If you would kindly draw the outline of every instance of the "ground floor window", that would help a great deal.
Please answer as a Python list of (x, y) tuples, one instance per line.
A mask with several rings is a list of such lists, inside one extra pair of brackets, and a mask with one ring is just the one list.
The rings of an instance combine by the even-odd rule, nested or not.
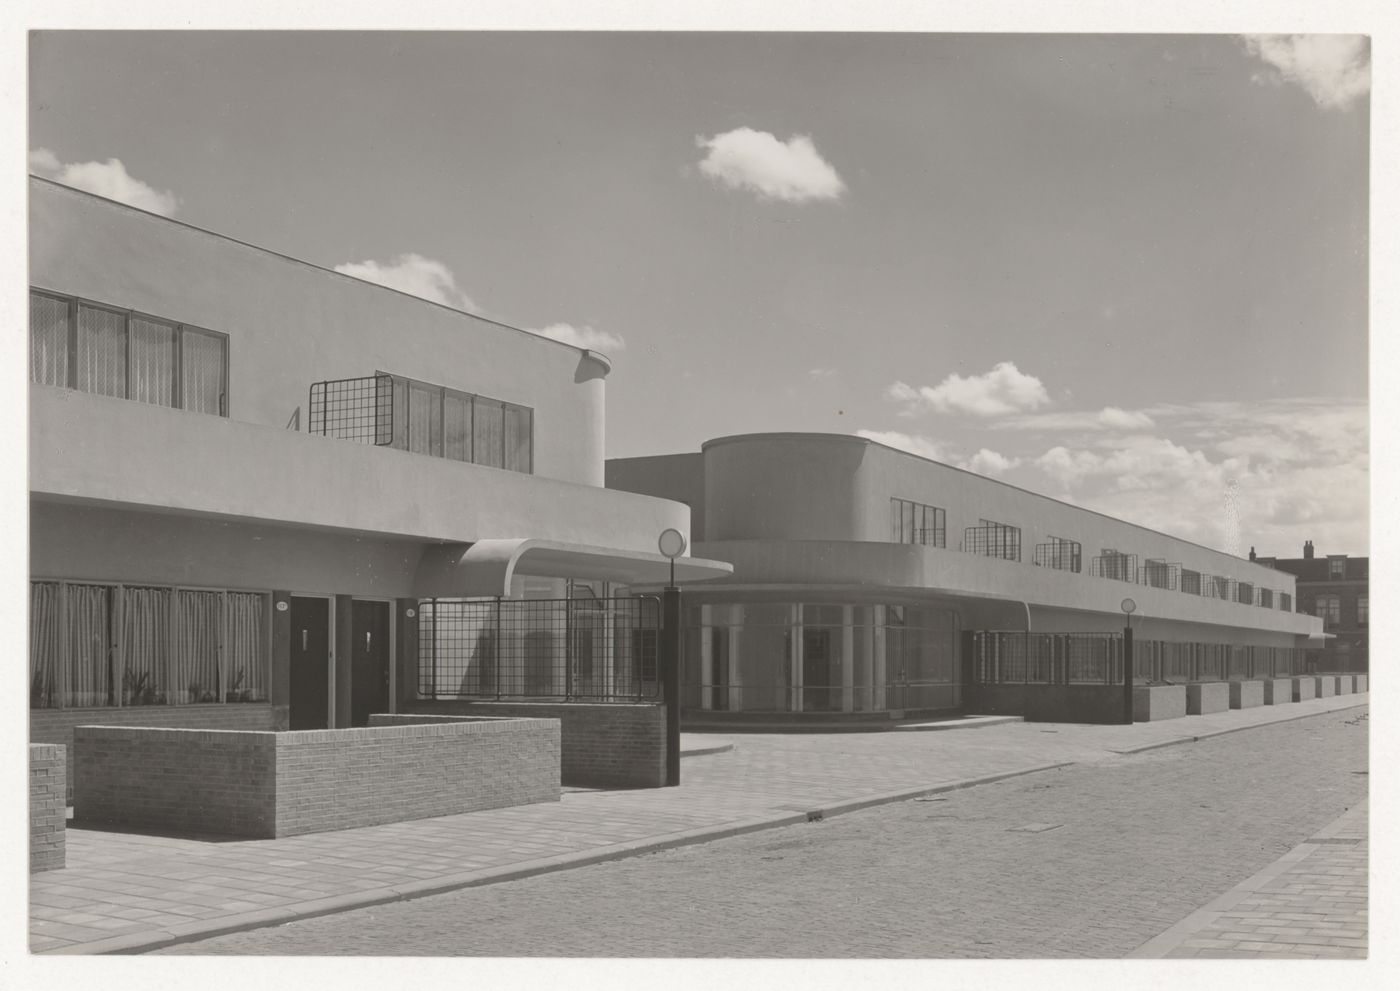
[(264, 592), (198, 589), (64, 581), (31, 582), (30, 621), (30, 708), (123, 707), (269, 701), (269, 594)]
[(692, 605), (687, 614), (682, 665), (685, 707), (690, 709), (765, 712), (862, 712), (955, 707), (961, 703), (958, 666), (958, 615), (952, 610), (917, 604), (751, 602)]

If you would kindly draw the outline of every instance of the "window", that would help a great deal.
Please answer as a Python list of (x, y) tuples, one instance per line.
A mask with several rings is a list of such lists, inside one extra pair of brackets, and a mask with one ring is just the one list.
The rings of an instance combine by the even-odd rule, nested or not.
[(1198, 571), (1187, 569), (1183, 569), (1181, 573), (1181, 591), (1188, 594), (1198, 595), (1202, 595), (1202, 586), (1201, 575)]
[(1341, 580), (1345, 579), (1346, 565), (1346, 556), (1328, 556), (1328, 574), (1329, 580)]
[(1285, 593), (1281, 592), (1279, 596), (1280, 602), (1279, 609), (1290, 612), (1293, 610), (1292, 597), (1289, 593)]
[(1259, 600), (1258, 605), (1264, 608), (1272, 608), (1274, 594), (1272, 589), (1259, 588), (1258, 592)]
[(1236, 585), (1236, 594), (1235, 598), (1238, 603), (1248, 605), (1254, 605), (1254, 587), (1251, 583), (1241, 582)]
[(228, 341), (227, 336), (129, 311), (31, 289), (30, 298), (30, 378), (32, 382), (214, 415), (227, 416)]
[(123, 707), (209, 703), (266, 702), (269, 697), (268, 595), (258, 592), (200, 590), (55, 581), (31, 582), (30, 708)]
[(393, 374), (393, 416), (392, 446), (403, 450), (525, 473), (533, 472), (533, 412), (530, 408), (426, 383)]
[(1046, 543), (1037, 544), (1035, 549), (1034, 564), (1040, 566), (1077, 573), (1081, 572), (1081, 546), (1078, 542), (1050, 535)]
[(965, 552), (1014, 561), (1021, 561), (1021, 532), (1020, 528), (989, 520), (981, 519), (978, 526), (965, 528), (963, 547)]
[(1357, 622), (1358, 626), (1367, 626), (1368, 622), (1369, 604), (1367, 596), (1360, 596), (1357, 601)]
[(1142, 584), (1152, 587), (1167, 589), (1176, 589), (1179, 569), (1179, 564), (1159, 559), (1147, 559), (1144, 564)]
[(1323, 618), (1325, 626), (1334, 626), (1340, 623), (1340, 597), (1336, 595), (1318, 595), (1314, 603), (1314, 615)]
[(918, 544), (940, 547), (946, 547), (946, 513), (941, 508), (897, 498), (891, 498), (892, 542)]
[(1125, 553), (1111, 548), (1103, 548), (1100, 555), (1093, 560), (1091, 571), (1094, 576), (1126, 582), (1135, 582), (1137, 578), (1137, 555)]

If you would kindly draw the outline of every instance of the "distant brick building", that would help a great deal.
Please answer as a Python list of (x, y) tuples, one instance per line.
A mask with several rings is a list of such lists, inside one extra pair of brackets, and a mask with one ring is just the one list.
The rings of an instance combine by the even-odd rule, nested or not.
[(1297, 576), (1296, 610), (1323, 618), (1325, 632), (1333, 636), (1324, 649), (1316, 651), (1317, 670), (1368, 672), (1369, 614), (1369, 558), (1343, 555), (1316, 556), (1310, 539), (1304, 543), (1302, 559), (1257, 558), (1251, 547), (1250, 560)]

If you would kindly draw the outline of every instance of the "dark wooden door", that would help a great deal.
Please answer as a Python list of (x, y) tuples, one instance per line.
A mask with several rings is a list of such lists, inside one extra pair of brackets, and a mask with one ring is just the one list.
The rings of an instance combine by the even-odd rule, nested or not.
[(329, 728), (329, 639), (330, 600), (293, 596), (291, 602), (291, 626), (289, 726), (292, 730)]
[(351, 726), (366, 726), (371, 713), (387, 713), (389, 709), (390, 621), (390, 603), (382, 602), (354, 601), (353, 606), (351, 642), (348, 646), (352, 652), (351, 669)]

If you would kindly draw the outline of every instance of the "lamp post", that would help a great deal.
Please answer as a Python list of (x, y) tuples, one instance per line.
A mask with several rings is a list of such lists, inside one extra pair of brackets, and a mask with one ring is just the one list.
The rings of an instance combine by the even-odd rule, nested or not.
[(670, 560), (670, 579), (662, 594), (662, 627), (659, 646), (658, 657), (666, 718), (666, 786), (678, 786), (680, 782), (680, 669), (681, 642), (680, 619), (680, 591), (675, 582), (675, 558), (684, 553), (686, 546), (685, 536), (672, 527), (662, 532), (658, 540), (659, 552)]
[(1133, 634), (1131, 626), (1131, 616), (1137, 607), (1136, 602), (1129, 597), (1122, 600), (1120, 607), (1125, 616), (1125, 624), (1123, 640), (1123, 723), (1130, 726), (1133, 722), (1134, 657), (1133, 642)]

